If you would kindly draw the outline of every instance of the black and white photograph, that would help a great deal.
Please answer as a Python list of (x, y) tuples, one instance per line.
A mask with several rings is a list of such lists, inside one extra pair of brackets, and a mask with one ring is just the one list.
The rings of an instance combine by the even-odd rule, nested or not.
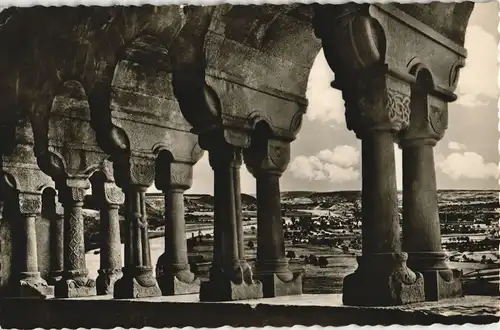
[(94, 0), (91, 4), (0, 3), (0, 327), (5, 329), (66, 328), (184, 328), (328, 326), (371, 325), (493, 324), (500, 322), (499, 85), (499, 2), (491, 2), (319, 3), (172, 3), (101, 4)]

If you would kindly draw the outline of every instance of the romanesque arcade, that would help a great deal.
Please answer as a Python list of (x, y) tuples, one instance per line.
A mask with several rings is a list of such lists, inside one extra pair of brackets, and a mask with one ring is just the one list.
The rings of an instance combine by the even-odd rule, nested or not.
[[(356, 271), (344, 279), (343, 302), (349, 305), (394, 305), (461, 296), (460, 274), (447, 266), (441, 249), (433, 150), (447, 128), (447, 104), (454, 101), (459, 71), (465, 64), (464, 34), (473, 3), (393, 4), (350, 4), (339, 5), (215, 6), (9, 8), (0, 12), (0, 132), (2, 160), (0, 246), (2, 252), (0, 290), (5, 296), (71, 298), (105, 294), (116, 299), (199, 293), (200, 301), (225, 301), (302, 294), (302, 274), (290, 272), (285, 254), (280, 201), (280, 177), (290, 161), (290, 149), (298, 135), (307, 105), (305, 97), (309, 71), (321, 46), (335, 77), (331, 87), (341, 90), (345, 101), (347, 126), (362, 142), (362, 251)], [(209, 281), (203, 283), (190, 271), (186, 249), (183, 195), (195, 179), (192, 168), (206, 151), (214, 174), (215, 218), (214, 249)], [(255, 270), (246, 262), (244, 253), (239, 169), (245, 165), (255, 178), (257, 188), (258, 248)], [(89, 279), (85, 259), (82, 207), (86, 190), (91, 189), (100, 209), (101, 255), (98, 280)], [(158, 260), (151, 260), (144, 192), (153, 184), (165, 194), (166, 251)], [(404, 184), (403, 199), (403, 240), (400, 236), (395, 171), (394, 141), (403, 149)], [(121, 256), (118, 208), (125, 204), (126, 216), (124, 265)], [(162, 271), (155, 277), (154, 267)]]

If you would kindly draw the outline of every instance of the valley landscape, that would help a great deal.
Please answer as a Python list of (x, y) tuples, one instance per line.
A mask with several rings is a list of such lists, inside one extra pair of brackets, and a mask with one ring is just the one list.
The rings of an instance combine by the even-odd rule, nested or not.
[[(361, 254), (361, 191), (321, 192), (294, 191), (282, 193), (282, 219), (285, 233), (287, 257), (292, 271), (303, 273), (303, 293), (340, 293), (342, 289), (342, 279), (357, 268), (356, 256)], [(499, 191), (441, 190), (438, 194), (443, 248), (447, 253), (450, 267), (462, 270), (464, 277), (464, 289), (473, 291), (486, 290), (486, 294), (498, 294), (498, 275), (500, 264), (498, 249), (499, 243)], [(212, 259), (213, 237), (213, 212), (214, 198), (210, 195), (185, 195), (186, 216), (186, 237), (188, 245), (188, 253), (192, 270), (203, 280), (208, 278), (208, 270)], [(153, 264), (165, 250), (164, 234), (164, 199), (162, 194), (147, 194), (147, 207), (150, 224), (151, 250)], [(242, 194), (245, 246), (246, 259), (253, 266), (255, 262), (257, 247), (256, 200), (254, 196)], [(92, 199), (89, 195), (86, 202), (86, 227), (87, 265), (91, 274), (96, 274), (99, 267), (98, 227), (98, 212), (92, 209)], [(479, 277), (486, 278), (487, 287), (478, 289), (476, 283)], [(400, 215), (402, 205), (400, 193), (399, 197)]]

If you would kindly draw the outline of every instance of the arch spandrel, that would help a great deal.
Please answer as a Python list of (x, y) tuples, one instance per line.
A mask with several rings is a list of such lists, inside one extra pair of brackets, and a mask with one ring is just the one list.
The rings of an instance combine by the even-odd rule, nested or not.
[[(316, 33), (322, 40), (328, 62), (339, 80), (349, 80), (354, 72), (361, 73), (386, 65), (388, 72), (404, 82), (411, 84), (416, 81), (412, 73), (417, 65), (424, 64), (433, 75), (434, 92), (450, 102), (457, 98), (453, 93), (456, 87), (459, 69), (464, 66), (467, 53), (463, 46), (464, 34), (471, 8), (470, 3), (455, 7), (456, 4), (442, 4), (438, 5), (436, 23), (441, 27), (435, 30), (427, 24), (429, 13), (407, 10), (411, 15), (399, 8), (406, 5), (384, 4), (348, 4), (336, 7), (328, 6), (316, 6)], [(451, 23), (441, 18), (452, 12)], [(444, 31), (454, 31), (451, 35)], [(425, 59), (425, 63), (420, 63), (420, 59)]]
[[(175, 79), (174, 85), (182, 110), (198, 132), (211, 130), (215, 127), (230, 127), (240, 130), (253, 130), (255, 114), (265, 118), (275, 135), (291, 140), (295, 138), (297, 131), (290, 131), (290, 127), (300, 128), (296, 123), (298, 113), (303, 114), (307, 106), (305, 95), (310, 68), (320, 48), (319, 41), (314, 38), (312, 31), (312, 7), (301, 5), (275, 6), (276, 5), (250, 6), (221, 5), (213, 9), (203, 42), (203, 53), (197, 62), (205, 64), (203, 71), (191, 72), (190, 78)], [(211, 120), (197, 121), (196, 116), (213, 118)]]
[[(21, 118), (16, 125), (16, 134), (14, 138), (16, 142), (16, 147), (7, 154), (4, 154), (1, 161), (3, 174), (13, 178), (8, 181), (15, 185), (11, 187), (21, 193), (41, 194), (43, 189), (50, 187), (54, 188), (54, 182), (50, 177), (40, 170), (35, 155), (33, 133), (30, 121), (26, 118)], [(1, 184), (5, 184), (4, 180)]]
[(87, 180), (94, 171), (107, 166), (106, 163), (108, 156), (101, 149), (98, 144), (95, 132), (92, 128), (90, 122), (90, 111), (83, 86), (78, 81), (68, 81), (63, 86), (60, 93), (54, 98), (53, 106), (49, 114), (48, 123), (48, 152), (60, 162), (61, 168), (59, 173), (54, 173), (54, 179), (59, 180), (69, 178), (79, 178)]
[(192, 156), (192, 150), (197, 144), (197, 136), (191, 133), (192, 127), (183, 116), (173, 92), (172, 81), (172, 75), (168, 50), (157, 43), (151, 38), (141, 38), (138, 42), (134, 42), (131, 47), (125, 51), (129, 55), (126, 60), (119, 61), (116, 67), (112, 83), (111, 112), (111, 122), (127, 136), (130, 154), (136, 157), (152, 158), (160, 150), (168, 150), (176, 161), (181, 161), (193, 164), (199, 160), (198, 154)]

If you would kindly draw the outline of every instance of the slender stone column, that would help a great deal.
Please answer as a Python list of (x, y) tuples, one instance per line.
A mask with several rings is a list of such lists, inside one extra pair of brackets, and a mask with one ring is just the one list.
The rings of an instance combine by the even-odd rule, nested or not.
[(115, 282), (114, 297), (118, 299), (149, 297), (161, 296), (161, 291), (154, 275), (151, 260), (149, 239), (148, 232), (148, 223), (145, 200), (145, 193), (147, 189), (153, 182), (155, 173), (153, 160), (136, 158), (131, 160), (130, 169), (130, 180), (128, 184), (122, 188), (125, 193), (125, 200), (127, 212), (126, 216), (127, 226), (125, 256), (125, 264), (123, 268), (123, 276)]
[(349, 98), (349, 91), (344, 91), (346, 102), (346, 114), (348, 125), (362, 141), (362, 256), (358, 257), (358, 269), (343, 280), (343, 303), (349, 305), (398, 305), (424, 300), (423, 279), (421, 273), (415, 273), (406, 266), (407, 254), (401, 252), (399, 220), (397, 204), (397, 193), (393, 134), (407, 127), (409, 118), (409, 86), (400, 82), (389, 76), (374, 77), (359, 77), (363, 82), (363, 89), (358, 89), (354, 99)]
[(216, 301), (249, 299), (262, 297), (262, 287), (261, 283), (250, 278), (245, 278), (240, 261), (243, 257), (239, 253), (240, 245), (238, 241), (238, 220), (236, 198), (241, 198), (241, 192), (235, 193), (234, 171), (237, 163), (241, 163), (241, 150), (224, 142), (218, 142), (209, 149), (210, 164), (214, 172), (214, 193), (215, 197), (214, 218), (215, 223), (214, 244), (214, 257), (210, 273), (210, 281), (202, 283), (200, 290), (200, 301)]
[[(412, 115), (409, 129), (399, 142), (403, 150), (403, 248), (409, 254), (408, 264), (411, 268), (420, 272), (424, 275), (426, 300), (434, 301), (439, 299), (462, 296), (462, 289), (459, 272), (448, 267), (445, 260), (446, 256), (441, 246), (440, 221), (439, 217), (434, 156), (433, 149), (438, 140), (442, 138), (446, 124), (447, 108), (445, 103), (428, 96), (419, 89), (414, 88), (412, 98)], [(435, 106), (429, 107), (430, 102)]]
[(20, 215), (22, 222), (22, 236), (19, 237), (22, 243), (18, 246), (23, 249), (18, 255), (23, 258), (20, 264), (19, 282), (17, 282), (17, 288), (14, 292), (14, 296), (36, 298), (45, 298), (54, 294), (54, 287), (48, 286), (46, 281), (41, 278), (38, 266), (38, 258), (36, 232), (36, 220), (41, 212), (41, 194), (28, 194), (22, 193), (19, 195)]
[(51, 270), (49, 276), (49, 284), (54, 285), (61, 280), (63, 275), (64, 269), (64, 211), (59, 202), (60, 201), (56, 201), (56, 209), (50, 220), (50, 232)]
[(101, 246), (99, 275), (96, 280), (97, 294), (102, 295), (113, 294), (115, 282), (122, 276), (121, 244), (119, 222), (119, 208), (124, 202), (124, 193), (112, 182), (103, 182), (101, 191), (95, 195), (99, 198), (101, 203), (100, 216), (100, 248)]
[(256, 277), (263, 282), (264, 297), (271, 297), (298, 294), (302, 294), (302, 279), (300, 273), (293, 274), (289, 269), (288, 262), (285, 255), (285, 244), (281, 212), (281, 201), (279, 179), (287, 167), (290, 159), (290, 144), (281, 141), (256, 138), (251, 148), (245, 151), (245, 162), (250, 171), (256, 179), (257, 189), (257, 248)]
[(75, 182), (75, 186), (65, 186), (59, 189), (59, 193), (61, 196), (64, 209), (64, 270), (63, 277), (55, 286), (55, 296), (61, 298), (67, 298), (91, 296), (96, 294), (95, 281), (88, 278), (88, 271), (86, 267), (84, 239), (84, 221), (82, 212), (83, 202), (85, 194), (85, 187), (80, 182)]
[(191, 272), (188, 260), (186, 234), (184, 203), (184, 192), (192, 185), (192, 165), (184, 163), (171, 163), (166, 165), (167, 173), (163, 191), (165, 198), (165, 252), (159, 257), (157, 267), (157, 279), (163, 295), (170, 295), (198, 293), (200, 289), (200, 280)]

